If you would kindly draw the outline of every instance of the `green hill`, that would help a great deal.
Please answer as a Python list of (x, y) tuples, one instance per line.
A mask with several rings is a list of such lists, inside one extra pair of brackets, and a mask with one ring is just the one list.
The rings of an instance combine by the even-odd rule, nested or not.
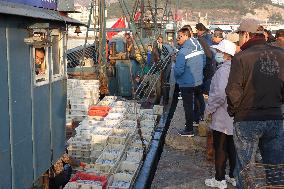
[[(193, 16), (199, 13), (199, 12), (203, 15), (208, 14), (209, 19), (213, 19), (221, 17), (225, 17), (227, 19), (232, 20), (237, 20), (248, 13), (255, 14), (255, 10), (258, 9), (264, 8), (267, 6), (276, 7), (280, 6), (272, 5), (271, 0), (180, 0), (177, 4), (178, 0), (167, 1), (170, 2), (167, 7), (175, 10), (176, 7), (183, 12), (187, 12)], [(109, 12), (109, 18), (114, 18), (119, 17), (123, 14), (120, 7), (119, 2), (111, 3), (107, 8)], [(130, 11), (132, 11), (135, 0), (125, 0), (126, 4), (127, 4)], [(166, 0), (158, 0), (158, 7), (164, 8)], [(149, 4), (154, 5), (153, 0), (144, 0), (146, 9)], [(271, 13), (271, 15), (277, 14), (277, 12)], [(280, 21), (282, 18), (277, 17)]]

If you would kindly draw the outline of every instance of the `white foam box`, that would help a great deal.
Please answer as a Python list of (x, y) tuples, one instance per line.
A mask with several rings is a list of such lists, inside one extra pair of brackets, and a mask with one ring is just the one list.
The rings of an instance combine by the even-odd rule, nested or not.
[(155, 121), (149, 120), (142, 120), (140, 123), (141, 128), (146, 127), (154, 128), (155, 126)]
[(95, 168), (100, 172), (104, 173), (108, 173), (113, 169), (117, 162), (117, 156), (114, 155), (109, 153), (102, 153), (96, 161), (95, 164)]
[(84, 104), (90, 106), (88, 105), (92, 104), (92, 98), (79, 98), (71, 97), (70, 99), (70, 103), (73, 104)]
[(109, 113), (105, 118), (105, 120), (122, 120), (124, 116), (124, 114), (122, 113)]
[(96, 161), (101, 155), (103, 151), (101, 150), (92, 150), (91, 152), (90, 159), (91, 157), (91, 162), (95, 163)]
[(78, 186), (78, 189), (102, 189), (102, 187), (100, 183), (98, 182), (89, 181), (85, 180), (80, 180), (76, 181), (76, 182)]
[(86, 116), (87, 115), (87, 111), (85, 110), (72, 110), (71, 108), (71, 115), (70, 113), (71, 118), (73, 116)]
[(120, 126), (124, 127), (128, 127), (135, 128), (137, 127), (137, 121), (133, 120), (123, 120), (120, 124)]
[(128, 162), (132, 162), (133, 164), (133, 162), (137, 163), (141, 163), (139, 162), (141, 161), (143, 156), (143, 152), (135, 152), (127, 151), (124, 158), (124, 161)]
[(131, 135), (133, 135), (137, 129), (136, 127), (130, 127), (120, 126), (117, 128), (124, 130), (128, 131), (128, 132), (131, 138)]
[(139, 163), (138, 162), (122, 161), (121, 161), (118, 166), (116, 170), (116, 173), (123, 172), (130, 174), (135, 175), (138, 169), (139, 165)]
[(120, 113), (124, 114), (126, 112), (126, 108), (122, 107), (112, 107), (114, 108), (110, 108), (112, 109), (108, 112), (113, 113)]
[(162, 115), (163, 113), (163, 106), (159, 105), (154, 105), (153, 110), (154, 114), (158, 115)]
[(117, 144), (125, 144), (127, 140), (129, 137), (129, 132), (127, 130), (121, 129), (114, 129), (112, 133), (109, 137), (108, 139), (108, 143)]
[(140, 116), (140, 118), (143, 122), (143, 120), (154, 121), (155, 122), (157, 118), (157, 115), (144, 114)]
[(105, 126), (108, 127), (112, 128), (119, 127), (121, 120), (120, 119), (118, 120), (106, 120), (105, 118)]
[(154, 113), (153, 109), (140, 109), (140, 115), (146, 114), (151, 115), (155, 114)]
[(100, 121), (93, 119), (85, 118), (87, 119), (85, 119), (81, 122), (81, 126), (82, 125), (97, 126), (100, 127), (105, 126), (105, 122), (104, 121)]
[(91, 92), (93, 91), (85, 91), (79, 88), (75, 88), (77, 89), (73, 90), (72, 94), (72, 98), (92, 98), (93, 93)]
[(82, 157), (81, 150), (68, 149), (68, 154), (73, 157)]
[(106, 146), (108, 138), (108, 135), (92, 135), (91, 145), (93, 149), (99, 149)]
[(108, 144), (105, 148), (103, 152), (104, 153), (110, 153), (115, 154), (119, 156), (120, 154), (121, 156), (124, 150), (125, 146), (126, 145), (115, 144)]
[(126, 113), (125, 116), (125, 120), (136, 121), (137, 119), (138, 117), (139, 119), (139, 115), (136, 116), (136, 114), (130, 113)]
[(103, 106), (111, 106), (114, 101), (110, 100), (103, 100), (99, 102), (98, 105)]
[(117, 173), (113, 175), (109, 178), (109, 182), (108, 189), (126, 189), (130, 188), (132, 182), (133, 176), (134, 175), (123, 173)]
[(81, 156), (87, 158), (85, 157), (90, 157), (91, 153), (92, 152), (88, 150), (84, 151), (86, 150), (81, 150)]
[(102, 99), (105, 100), (110, 100), (114, 101), (118, 98), (115, 96), (106, 96)]
[(94, 135), (105, 135), (106, 136), (110, 134), (111, 132), (112, 134), (113, 129), (108, 127), (94, 127), (91, 132), (93, 136)]
[(136, 114), (136, 112), (139, 116), (140, 114), (140, 107), (135, 107), (137, 108), (133, 107), (128, 107), (127, 109), (127, 113), (132, 114)]
[(91, 148), (91, 143), (89, 142), (81, 142), (81, 148), (79, 148), (83, 151), (89, 151)]

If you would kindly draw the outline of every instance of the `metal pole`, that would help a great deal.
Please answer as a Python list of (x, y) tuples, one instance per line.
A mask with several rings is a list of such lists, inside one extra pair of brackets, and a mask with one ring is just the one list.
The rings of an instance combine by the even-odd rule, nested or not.
[(154, 24), (155, 28), (154, 33), (155, 38), (157, 38), (157, 34), (158, 28), (157, 23), (158, 25), (157, 20), (157, 15), (158, 17), (157, 8), (158, 8), (157, 5), (157, 0), (155, 0), (154, 3), (155, 8), (154, 19)]
[(145, 6), (144, 7), (145, 3), (144, 5), (144, 0), (141, 0), (141, 10), (140, 25), (140, 38), (143, 38), (143, 30), (144, 20)]

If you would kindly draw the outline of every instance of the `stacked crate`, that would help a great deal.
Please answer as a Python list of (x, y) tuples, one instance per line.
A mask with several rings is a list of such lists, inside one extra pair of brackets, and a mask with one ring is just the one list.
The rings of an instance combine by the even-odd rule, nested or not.
[(151, 109), (141, 109), (139, 104), (132, 101), (117, 101), (116, 97), (105, 97), (97, 106), (111, 106), (107, 116), (103, 118), (103, 121), (97, 121), (90, 117), (86, 117), (80, 124), (76, 131), (76, 135), (70, 143), (69, 148), (78, 150), (71, 150), (71, 153), (81, 160), (89, 163), (85, 170), (85, 172), (97, 175), (102, 175), (109, 176), (108, 188), (112, 189), (117, 188), (130, 188), (133, 184), (142, 163), (143, 151), (142, 142), (138, 133), (137, 120), (140, 120), (140, 125), (143, 137), (143, 142), (146, 146), (146, 150), (148, 150), (151, 142), (156, 123), (157, 115), (162, 115), (162, 107)]
[(67, 117), (70, 118), (77, 120), (82, 120), (87, 115), (89, 106), (93, 104), (97, 104), (99, 99), (99, 80), (82, 80), (68, 79), (67, 84), (67, 94), (68, 100)]

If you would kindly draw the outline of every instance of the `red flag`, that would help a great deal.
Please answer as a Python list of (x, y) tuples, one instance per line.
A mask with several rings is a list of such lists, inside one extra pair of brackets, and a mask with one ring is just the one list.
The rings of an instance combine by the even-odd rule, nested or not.
[(175, 21), (181, 21), (182, 20), (182, 16), (178, 13), (176, 13), (175, 15), (175, 19), (174, 17)]
[[(117, 20), (117, 22), (110, 28), (126, 28), (125, 18), (123, 17), (122, 17)], [(114, 35), (118, 34), (118, 32), (107, 32), (107, 36), (108, 40), (111, 40)]]
[(136, 22), (140, 19), (141, 16), (141, 12), (139, 11), (135, 13), (134, 18), (135, 23)]

